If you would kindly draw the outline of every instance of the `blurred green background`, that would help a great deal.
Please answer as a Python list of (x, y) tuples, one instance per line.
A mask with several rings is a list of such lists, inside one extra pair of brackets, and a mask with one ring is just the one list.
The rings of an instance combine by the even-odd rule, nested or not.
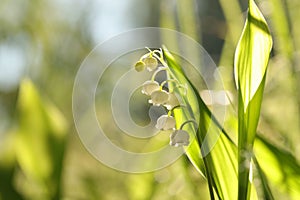
[[(85, 149), (80, 141), (74, 126), (72, 114), (72, 92), (75, 75), (82, 61), (96, 45), (123, 31), (145, 26), (169, 28), (185, 33), (200, 43), (214, 59), (222, 75), (226, 89), (235, 94), (233, 79), (233, 59), (235, 47), (242, 30), (247, 8), (247, 1), (227, 0), (147, 0), (130, 0), (122, 1), (94, 0), (80, 1), (62, 0), (1, 0), (0, 5), (0, 199), (8, 200), (21, 199), (209, 199), (206, 181), (193, 167), (186, 158), (182, 157), (170, 166), (155, 172), (144, 174), (126, 174), (106, 167), (91, 156)], [(299, 19), (300, 0), (258, 0), (257, 3), (268, 22), (274, 39), (274, 46), (271, 57), (259, 129), (271, 141), (300, 159), (300, 115), (300, 24)], [(279, 199), (287, 199), (285, 191), (275, 191), (275, 196)], [(229, 129), (233, 129), (229, 118), (225, 124)], [(231, 107), (231, 114), (236, 115)]]

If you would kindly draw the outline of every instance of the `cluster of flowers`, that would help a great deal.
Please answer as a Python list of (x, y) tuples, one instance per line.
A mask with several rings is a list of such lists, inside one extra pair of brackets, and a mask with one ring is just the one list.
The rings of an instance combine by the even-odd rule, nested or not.
[[(175, 79), (169, 79), (160, 83), (154, 80), (156, 76), (160, 71), (164, 71), (169, 74), (169, 68), (163, 59), (163, 55), (161, 50), (156, 50), (152, 51), (148, 49), (150, 52), (141, 57), (139, 61), (135, 65), (135, 70), (140, 72), (146, 69), (150, 72), (154, 71), (153, 75), (151, 80), (146, 81), (142, 86), (142, 93), (150, 97), (149, 103), (155, 106), (164, 106), (168, 110), (168, 114), (162, 115), (157, 119), (157, 123), (155, 127), (160, 130), (166, 131), (171, 129), (172, 133), (170, 136), (170, 145), (178, 147), (179, 146), (185, 146), (189, 145), (189, 134), (184, 130), (181, 129), (185, 123), (183, 123), (179, 129), (176, 129), (176, 122), (174, 118), (171, 114), (172, 114), (173, 109), (180, 107), (180, 104), (174, 92), (164, 90), (164, 85), (169, 82), (174, 82), (179, 85), (178, 81)], [(158, 60), (163, 65), (159, 66)], [(155, 54), (158, 53), (159, 55)]]

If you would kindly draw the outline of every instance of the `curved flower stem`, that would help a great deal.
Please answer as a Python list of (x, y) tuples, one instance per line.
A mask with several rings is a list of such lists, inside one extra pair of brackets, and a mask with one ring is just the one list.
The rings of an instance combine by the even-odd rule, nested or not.
[[(161, 48), (158, 50), (156, 49), (152, 51), (149, 47), (144, 47), (150, 52), (146, 54), (142, 57), (144, 57), (146, 55), (151, 57), (154, 56), (159, 60), (162, 60), (163, 58), (162, 49)], [(159, 59), (155, 53), (158, 53), (160, 55)]]
[(154, 54), (157, 53), (160, 55), (160, 59), (163, 59), (162, 49), (160, 47), (160, 50), (154, 50), (153, 52)]
[(161, 67), (159, 68), (154, 72), (152, 76), (151, 81), (154, 81), (156, 76), (159, 72), (168, 70), (168, 68), (166, 67)]
[[(164, 81), (163, 81), (160, 86), (161, 90), (165, 84), (169, 82), (175, 82), (176, 84), (176, 88), (179, 83), (178, 80), (174, 79), (168, 79)], [(169, 92), (170, 92), (170, 91), (169, 90)]]
[(190, 122), (194, 123), (196, 129), (198, 126), (198, 124), (195, 120), (191, 119), (192, 120), (188, 120), (181, 124), (180, 128), (178, 129), (182, 130), (183, 126), (187, 124), (188, 123), (192, 123)]
[(168, 74), (171, 78), (177, 80), (179, 82), (175, 76), (174, 76), (172, 72), (169, 68), (167, 63), (165, 61), (163, 57), (163, 55), (161, 51), (155, 50), (153, 51), (157, 52), (155, 51), (159, 52), (160, 56), (160, 58), (157, 54), (153, 54), (153, 56), (159, 60), (161, 64), (165, 67)]
[(162, 53), (161, 52), (159, 57), (157, 54), (153, 54), (153, 56), (157, 58), (161, 63), (163, 66), (168, 67), (167, 63), (164, 61)]
[[(158, 73), (163, 70), (165, 70), (167, 74), (168, 80), (164, 81), (161, 85), (161, 90), (163, 85), (170, 81), (173, 81), (177, 83), (176, 86), (176, 87), (180, 88), (180, 87), (185, 89), (185, 94), (187, 90), (186, 86), (185, 86), (181, 84), (180, 83), (169, 68), (167, 63), (165, 61), (163, 55), (161, 47), (160, 50), (154, 50), (152, 51), (147, 47), (146, 47), (150, 52), (144, 55), (143, 57), (147, 55), (147, 56), (151, 55), (160, 61), (160, 62), (163, 66), (155, 71), (152, 76), (151, 80), (154, 81), (155, 78), (157, 74)], [(156, 54), (157, 52), (159, 55), (159, 56)]]
[(147, 53), (142, 56), (141, 55), (140, 61), (141, 61), (146, 58), (150, 56), (151, 52), (150, 52), (148, 53)]
[(152, 51), (149, 47), (145, 47), (149, 52), (150, 54)]
[(172, 112), (170, 109), (168, 112), (168, 116), (171, 116)]
[(169, 111), (172, 111), (176, 109), (177, 108), (187, 107), (185, 106), (187, 105), (178, 105), (174, 107)]

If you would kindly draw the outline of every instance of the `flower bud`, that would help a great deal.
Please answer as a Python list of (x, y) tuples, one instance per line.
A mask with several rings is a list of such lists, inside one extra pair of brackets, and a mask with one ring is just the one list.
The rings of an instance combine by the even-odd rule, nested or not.
[(146, 65), (145, 64), (143, 61), (140, 61), (136, 62), (135, 66), (135, 70), (138, 72), (140, 72), (144, 70)]
[(160, 88), (159, 83), (155, 81), (146, 81), (143, 85), (142, 93), (150, 96), (153, 92), (159, 90)]
[(183, 130), (175, 130), (170, 136), (170, 145), (177, 147), (182, 146), (188, 146), (189, 144), (189, 133), (188, 135), (187, 131)]
[(171, 110), (175, 107), (180, 105), (180, 104), (177, 97), (174, 93), (170, 93), (169, 96), (168, 100), (165, 105), (165, 107), (169, 110)]
[(158, 106), (162, 104), (165, 104), (168, 100), (169, 96), (168, 92), (167, 92), (163, 90), (158, 90), (151, 93), (151, 100), (149, 100), (149, 103), (151, 103), (156, 106)]
[(168, 130), (173, 129), (175, 128), (175, 124), (176, 124), (175, 120), (172, 116), (164, 115), (163, 115), (158, 118), (157, 123), (155, 127), (158, 129), (163, 130)]
[(144, 62), (146, 67), (148, 71), (152, 71), (156, 69), (158, 65), (158, 62), (156, 58), (152, 57), (148, 57), (144, 59)]

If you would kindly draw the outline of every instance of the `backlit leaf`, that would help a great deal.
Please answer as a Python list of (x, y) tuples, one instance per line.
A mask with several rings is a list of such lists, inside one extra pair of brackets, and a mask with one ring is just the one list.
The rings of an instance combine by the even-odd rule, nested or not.
[(30, 80), (27, 79), (22, 82), (20, 89), (18, 101), (18, 130), (16, 146), (16, 152), (17, 160), (26, 176), (28, 180), (32, 180), (43, 186), (44, 194), (44, 199), (51, 198), (59, 198), (60, 182), (66, 135), (66, 123), (64, 118), (60, 112), (50, 103), (42, 99)]
[(252, 179), (251, 174), (251, 161), (253, 144), (255, 137), (260, 111), (264, 88), (265, 83), (266, 71), (270, 53), (272, 46), (272, 39), (266, 22), (263, 16), (253, 0), (249, 0), (249, 11), (245, 26), (238, 44), (236, 50), (234, 63), (235, 67), (235, 79), (238, 90), (239, 101), (238, 110), (238, 145), (239, 179), (239, 199), (250, 199), (250, 192), (251, 188), (249, 182)]

